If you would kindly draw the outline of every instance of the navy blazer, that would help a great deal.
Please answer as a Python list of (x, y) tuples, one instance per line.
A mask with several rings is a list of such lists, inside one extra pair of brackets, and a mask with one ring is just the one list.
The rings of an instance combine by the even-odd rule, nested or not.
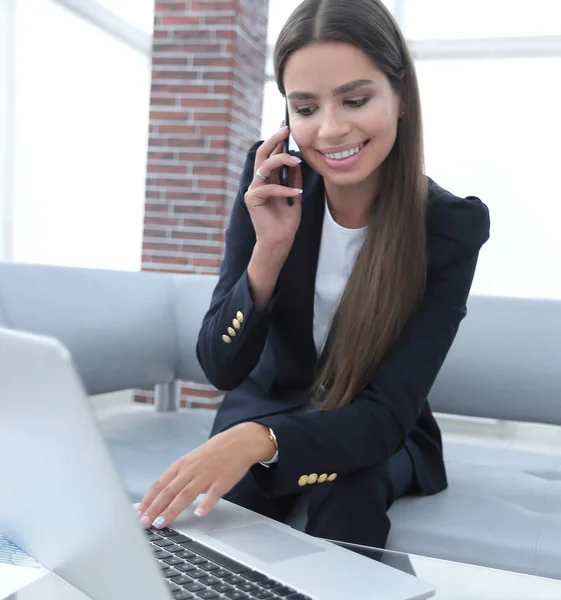
[(404, 445), (412, 456), (418, 492), (434, 493), (447, 487), (440, 432), (427, 401), (427, 397), (466, 312), (466, 305), (480, 249), (489, 237), (489, 217), (487, 207), (476, 197), (459, 198), (441, 188), (430, 179), (427, 212), (428, 276), (424, 299), (367, 387), (360, 391), (348, 406), (324, 411), (304, 412), (296, 410), (309, 404), (311, 387), (321, 361), (316, 352), (313, 336), (314, 291), (325, 204), (324, 179), (302, 161), (303, 188), (302, 217), (291, 250), (280, 274), (273, 298), (265, 311), (255, 308), (246, 270), (257, 238), (243, 197), (254, 177), (254, 161), (259, 142), (248, 153), (226, 235), (225, 253), (217, 285), (199, 334), (197, 352), (200, 363), (210, 382), (220, 390), (228, 390), (215, 420), (213, 434), (243, 421), (256, 421), (274, 429), (279, 444), (279, 458), (276, 466), (269, 469), (257, 465), (251, 470), (266, 495), (276, 496), (302, 491), (298, 482), (302, 475), (315, 473), (339, 475), (383, 463)]

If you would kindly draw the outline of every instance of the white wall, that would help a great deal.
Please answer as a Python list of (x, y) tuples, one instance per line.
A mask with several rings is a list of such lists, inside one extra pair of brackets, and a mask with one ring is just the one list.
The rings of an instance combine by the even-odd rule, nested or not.
[[(149, 57), (128, 46), (51, 0), (18, 0), (16, 39), (17, 86), (15, 197), (13, 239), (13, 259), (17, 261), (115, 269), (136, 270), (140, 268), (146, 158), (148, 135), (150, 69)], [(146, 1), (141, 7), (146, 13)]]
[[(427, 174), (455, 194), (479, 196), (491, 209), (492, 237), (482, 251), (472, 290), (478, 294), (549, 298), (561, 298), (561, 241), (559, 235), (561, 219), (561, 185), (559, 181), (561, 125), (561, 56), (537, 58), (430, 60), (417, 60), (417, 66), (423, 109)], [(514, 3), (510, 0), (400, 0), (407, 38), (416, 40), (549, 35), (561, 35), (561, 2), (557, 0), (536, 0), (528, 11), (526, 3)], [(284, 113), (284, 104), (274, 82), (266, 85), (262, 137), (268, 137), (276, 130)], [(271, 1), (270, 44), (274, 41), (284, 22), (299, 0), (283, 3)]]

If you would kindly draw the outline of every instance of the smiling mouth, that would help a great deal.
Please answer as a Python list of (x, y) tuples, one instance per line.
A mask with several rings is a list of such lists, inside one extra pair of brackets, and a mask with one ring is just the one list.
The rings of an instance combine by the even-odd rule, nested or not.
[(346, 159), (356, 154), (362, 150), (364, 146), (368, 144), (369, 140), (364, 142), (356, 145), (356, 146), (343, 151), (334, 153), (330, 153), (318, 151), (324, 156), (331, 160), (341, 160)]

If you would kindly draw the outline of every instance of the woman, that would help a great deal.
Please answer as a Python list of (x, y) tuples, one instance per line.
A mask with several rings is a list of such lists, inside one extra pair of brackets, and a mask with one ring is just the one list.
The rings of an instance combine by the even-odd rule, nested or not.
[[(167, 525), (200, 494), (207, 494), (195, 512), (203, 517), (221, 497), (283, 521), (302, 492), (308, 494), (308, 534), (384, 548), (390, 526), (386, 512), (394, 499), (411, 492), (433, 494), (447, 487), (440, 432), (426, 399), (462, 320), (480, 248), (489, 237), (488, 211), (478, 198), (458, 199), (424, 176), (420, 103), (414, 64), (396, 24), (380, 0), (304, 0), (285, 24), (275, 49), (276, 80), (289, 106), (291, 132), (301, 151), (296, 157), (282, 153), (282, 141), (290, 134), (286, 127), (249, 150), (226, 236), (226, 249), (218, 283), (198, 339), (198, 359), (212, 384), (227, 391), (208, 442), (175, 462), (150, 489), (138, 509), (143, 524)], [(279, 186), (280, 166), (290, 166), (291, 187)]]

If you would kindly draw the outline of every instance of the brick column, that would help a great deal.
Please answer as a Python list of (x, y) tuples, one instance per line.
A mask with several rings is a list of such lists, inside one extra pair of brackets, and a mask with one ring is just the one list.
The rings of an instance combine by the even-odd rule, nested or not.
[[(181, 273), (217, 273), (224, 250), (224, 233), (247, 150), (260, 136), (266, 53), (269, 0), (156, 0), (152, 66), (151, 105), (142, 262), (142, 270)], [(182, 405), (215, 404), (220, 395), (212, 388), (193, 385), (184, 386)], [(152, 401), (153, 393), (146, 390), (135, 395), (138, 401)]]

